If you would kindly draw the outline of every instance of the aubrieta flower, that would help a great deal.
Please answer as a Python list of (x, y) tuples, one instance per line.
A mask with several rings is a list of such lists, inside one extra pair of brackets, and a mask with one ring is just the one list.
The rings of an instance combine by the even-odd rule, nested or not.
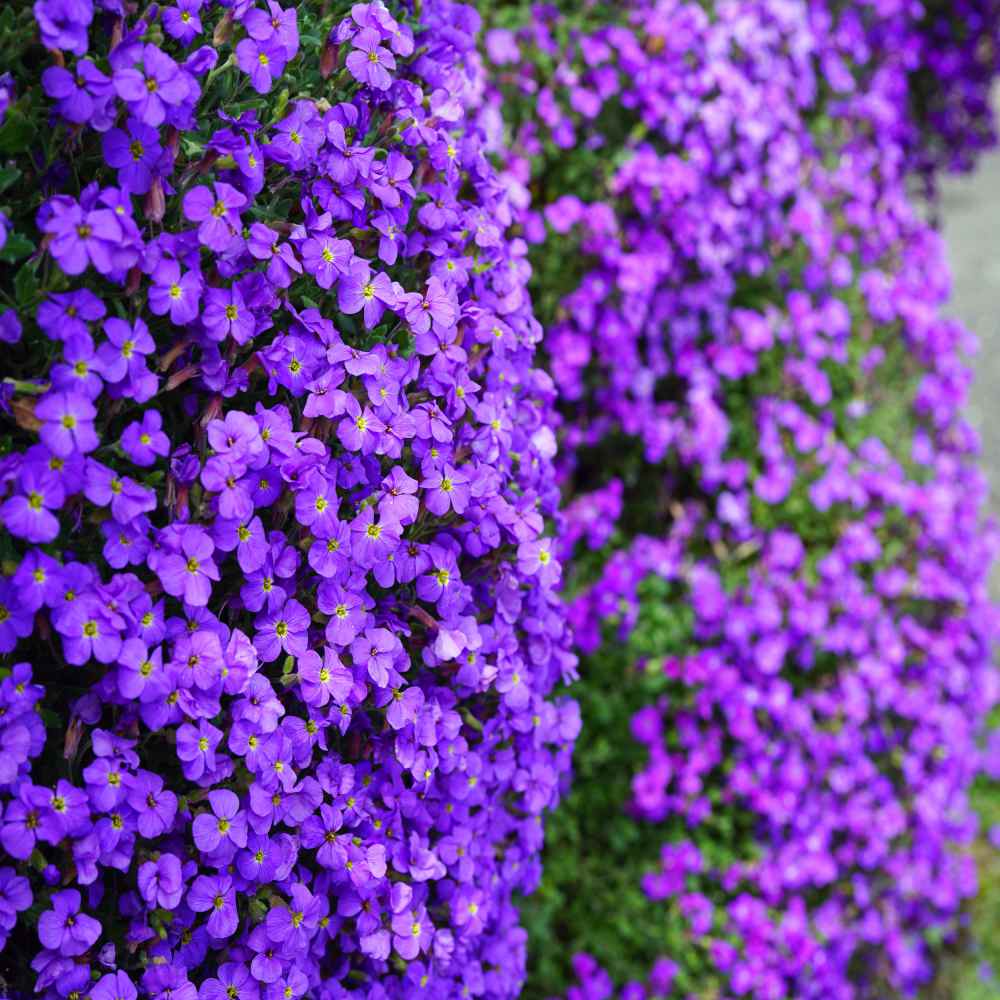
[(135, 120), (127, 122), (127, 130), (114, 128), (105, 133), (102, 142), (104, 157), (109, 165), (118, 169), (118, 182), (122, 190), (135, 194), (144, 194), (149, 190), (163, 153), (157, 130)]
[(237, 65), (249, 76), (253, 88), (259, 93), (268, 93), (274, 82), (283, 72), (286, 60), (286, 49), (275, 33), (261, 40), (257, 40), (252, 37), (243, 39), (236, 47)]
[(41, 439), (54, 455), (63, 459), (95, 450), (99, 442), (93, 423), (98, 413), (90, 399), (83, 395), (64, 391), (48, 393), (40, 399), (34, 410), (34, 416), (43, 423), (40, 432)]
[(101, 932), (101, 923), (81, 910), (81, 894), (73, 888), (54, 893), (51, 899), (51, 907), (41, 914), (38, 924), (38, 935), (42, 945), (67, 957), (82, 955), (97, 941)]
[(202, 31), (202, 25), (199, 15), (202, 5), (202, 0), (176, 0), (175, 4), (165, 7), (162, 14), (162, 20), (165, 30), (182, 45), (189, 45)]
[(41, 35), (43, 44), (49, 49), (63, 49), (80, 56), (86, 53), (88, 46), (88, 29), (93, 19), (94, 13), (92, 0), (36, 0), (33, 9)]
[(241, 231), (242, 225), (238, 211), (248, 203), (246, 197), (228, 183), (216, 182), (211, 190), (204, 186), (193, 187), (183, 198), (183, 209), (185, 218), (198, 223), (198, 240), (210, 249), (220, 252), (227, 250)]
[(198, 317), (203, 285), (203, 281), (197, 271), (190, 270), (184, 271), (176, 260), (165, 259), (160, 261), (152, 275), (153, 283), (149, 290), (149, 308), (156, 315), (169, 315), (172, 322), (181, 327)]
[(381, 45), (382, 39), (378, 31), (372, 28), (365, 28), (352, 39), (353, 51), (347, 56), (346, 65), (354, 78), (379, 90), (388, 90), (393, 80), (390, 73), (396, 66), (392, 53)]
[(187, 72), (155, 45), (146, 43), (136, 55), (133, 62), (142, 66), (125, 65), (115, 68), (112, 78), (115, 91), (125, 103), (131, 115), (146, 126), (154, 128), (163, 124), (169, 113), (189, 99), (192, 89), (198, 89)]

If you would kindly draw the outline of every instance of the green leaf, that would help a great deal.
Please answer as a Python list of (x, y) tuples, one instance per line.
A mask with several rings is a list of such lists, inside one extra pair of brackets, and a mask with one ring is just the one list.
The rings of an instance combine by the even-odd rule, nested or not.
[(18, 306), (26, 306), (31, 304), (36, 296), (39, 288), (38, 281), (34, 268), (31, 264), (26, 264), (20, 268), (14, 281), (15, 299)]
[(21, 111), (11, 111), (7, 119), (0, 128), (0, 152), (10, 154), (26, 151), (30, 146), (35, 130), (30, 120)]
[(9, 234), (6, 244), (0, 251), (0, 261), (7, 263), (13, 263), (23, 258), (28, 255), (35, 249), (35, 245), (28, 239), (20, 234), (16, 233)]
[(22, 171), (16, 167), (11, 165), (4, 167), (0, 167), (0, 192), (4, 191), (17, 181), (22, 175)]

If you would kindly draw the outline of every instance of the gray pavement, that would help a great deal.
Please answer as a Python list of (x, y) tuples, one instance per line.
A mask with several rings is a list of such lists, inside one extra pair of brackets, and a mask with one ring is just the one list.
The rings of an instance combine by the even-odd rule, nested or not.
[[(944, 178), (940, 214), (953, 280), (953, 296), (949, 311), (964, 322), (978, 337), (980, 344), (979, 354), (972, 359), (974, 378), (967, 414), (982, 438), (982, 462), (991, 486), (990, 508), (995, 515), (1000, 516), (1000, 150), (982, 157), (975, 174)], [(994, 594), (1000, 598), (1000, 567), (995, 567), (992, 581)]]

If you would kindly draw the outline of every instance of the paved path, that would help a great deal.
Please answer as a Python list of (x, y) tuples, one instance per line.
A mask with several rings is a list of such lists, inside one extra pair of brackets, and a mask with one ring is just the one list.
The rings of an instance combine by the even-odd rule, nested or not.
[[(953, 298), (950, 310), (980, 338), (980, 352), (972, 361), (975, 374), (967, 416), (981, 434), (983, 449), (982, 461), (991, 485), (991, 510), (1000, 517), (1000, 150), (983, 157), (976, 172), (969, 176), (945, 178), (942, 187), (941, 219), (953, 278)], [(993, 573), (993, 591), (1000, 598), (1000, 569), (999, 565)]]

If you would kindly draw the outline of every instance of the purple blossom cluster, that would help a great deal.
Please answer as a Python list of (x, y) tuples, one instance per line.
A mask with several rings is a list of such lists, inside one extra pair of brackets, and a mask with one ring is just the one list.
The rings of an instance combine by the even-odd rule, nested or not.
[[(515, 137), (507, 170), (517, 191), (552, 192), (548, 203), (526, 207), (525, 228), (545, 256), (567, 261), (546, 345), (562, 406), (560, 473), (568, 502), (558, 556), (565, 565), (600, 566), (571, 578), (573, 627), (582, 652), (600, 658), (610, 621), (625, 642), (642, 618), (642, 584), (652, 576), (667, 582), (694, 613), (688, 653), (651, 659), (645, 670), (663, 674), (662, 691), (632, 719), (632, 737), (647, 749), (647, 764), (633, 776), (629, 809), (639, 822), (686, 827), (691, 837), (668, 841), (641, 884), (651, 907), (675, 907), (725, 997), (854, 999), (910, 992), (932, 976), (934, 943), (956, 932), (976, 881), (967, 846), (977, 830), (968, 800), (984, 719), (1000, 694), (990, 652), (995, 616), (985, 584), (997, 541), (983, 523), (984, 483), (974, 464), (977, 438), (961, 416), (973, 338), (940, 311), (949, 287), (940, 241), (907, 196), (909, 172), (927, 162), (914, 152), (908, 75), (920, 61), (910, 5), (798, 4), (767, 0), (712, 5), (640, 0), (615, 24), (575, 32), (552, 6), (535, 6), (530, 26), (491, 31), (486, 42), (504, 106)], [(664, 956), (645, 983), (616, 984), (593, 956), (576, 959), (573, 1000), (670, 996), (679, 955)], [(695, 843), (716, 815), (735, 812), (753, 835), (744, 858), (714, 867)], [(878, 416), (896, 411), (913, 434), (891, 440)], [(959, 143), (958, 117), (942, 139)]]
[(5, 981), (47, 999), (513, 997), (524, 976), (525, 938), (510, 898), (538, 884), (543, 813), (556, 803), (580, 721), (574, 702), (546, 697), (575, 668), (557, 588), (561, 573), (545, 523), (557, 510), (551, 380), (534, 365), (541, 329), (531, 311), (525, 243), (507, 234), (515, 212), (491, 162), (475, 11), (444, 0), (426, 0), (417, 18), (374, 1), (327, 12), (240, 0), (153, 4), (138, 18), (116, 0), (36, 0), (33, 15), (50, 63), (40, 77), (56, 151), (38, 187), (37, 252), (23, 267), (38, 279), (2, 321), (26, 371), (7, 385), (14, 448), (0, 460), (0, 513), (8, 539), (0, 593), (0, 713), (0, 943)]

